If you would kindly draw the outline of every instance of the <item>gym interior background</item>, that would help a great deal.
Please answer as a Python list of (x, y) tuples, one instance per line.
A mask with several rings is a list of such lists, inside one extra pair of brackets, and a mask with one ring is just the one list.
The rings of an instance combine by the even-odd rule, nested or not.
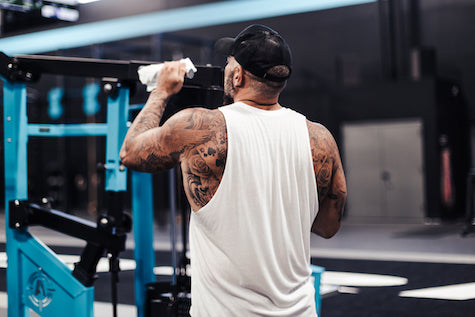
[[(292, 50), (294, 65), (293, 73), (280, 102), (304, 113), (310, 120), (322, 123), (333, 133), (339, 145), (347, 178), (349, 195), (341, 232), (331, 240), (312, 239), (312, 262), (324, 266), (327, 271), (337, 271), (399, 275), (410, 280), (401, 290), (394, 286), (384, 295), (379, 288), (341, 284), (338, 290), (323, 296), (321, 316), (473, 316), (475, 294), (462, 300), (448, 299), (406, 299), (397, 292), (421, 288), (475, 282), (472, 226), (473, 216), (469, 207), (474, 193), (467, 190), (475, 164), (472, 150), (475, 139), (475, 23), (475, 0), (378, 0), (325, 8), (290, 14), (282, 12), (273, 17), (252, 15), (228, 22), (213, 22), (213, 17), (202, 17), (203, 23), (189, 26), (183, 21), (171, 31), (122, 38), (106, 34), (103, 40), (85, 45), (61, 47), (62, 38), (55, 39), (58, 49), (32, 52), (36, 54), (118, 60), (162, 61), (190, 57), (196, 65), (224, 65), (224, 59), (214, 54), (213, 43), (219, 37), (236, 35), (243, 27), (252, 23), (261, 23), (278, 30), (288, 42)], [(29, 195), (31, 199), (51, 198), (54, 207), (92, 220), (105, 208), (103, 187), (104, 139), (100, 137), (46, 140), (41, 138), (33, 139), (29, 145)], [(191, 8), (240, 1), (102, 0), (68, 7), (79, 11), (76, 22), (40, 17), (37, 11), (23, 12), (11, 10), (13, 1), (0, 1), (7, 4), (1, 10), (0, 52), (14, 49), (2, 46), (2, 41), (25, 34), (64, 29), (63, 37), (68, 37), (67, 28), (153, 12), (172, 12), (176, 9)], [(105, 96), (97, 80), (47, 75), (27, 88), (29, 122), (54, 123), (101, 122), (105, 119)], [(156, 239), (168, 239), (170, 202), (167, 172), (154, 175)], [(130, 103), (144, 103), (146, 96), (143, 86), (137, 86)], [(37, 234), (54, 239), (54, 235), (40, 230)], [(187, 208), (179, 191), (180, 208)], [(428, 255), (418, 261), (411, 254)], [(122, 303), (133, 305), (129, 298)], [(0, 292), (6, 289), (4, 284), (0, 284)], [(0, 196), (4, 193), (2, 181)], [(1, 159), (3, 167), (3, 142)]]

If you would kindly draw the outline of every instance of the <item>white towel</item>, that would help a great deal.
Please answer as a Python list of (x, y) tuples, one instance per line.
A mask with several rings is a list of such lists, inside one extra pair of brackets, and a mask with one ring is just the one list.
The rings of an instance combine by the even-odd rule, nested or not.
[[(163, 66), (163, 62), (158, 64), (153, 64), (145, 66), (140, 66), (138, 69), (138, 73), (141, 83), (147, 86), (147, 91), (150, 92), (157, 87), (157, 80), (160, 72)], [(189, 58), (185, 58), (180, 60), (180, 62), (184, 63), (186, 67), (186, 77), (192, 79), (197, 69)]]

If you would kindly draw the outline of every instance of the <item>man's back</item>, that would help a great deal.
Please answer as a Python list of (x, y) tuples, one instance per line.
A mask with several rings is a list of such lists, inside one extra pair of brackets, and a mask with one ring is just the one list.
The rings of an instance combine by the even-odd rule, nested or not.
[(243, 113), (228, 110), (186, 109), (168, 119), (163, 126), (159, 125), (169, 98), (182, 88), (186, 68), (178, 62), (165, 63), (158, 79), (156, 88), (128, 131), (121, 152), (121, 159), (127, 167), (147, 172), (156, 172), (181, 164), (185, 188), (192, 210), (190, 233), (190, 250), (192, 254), (192, 287), (194, 311), (208, 303), (209, 311), (195, 316), (223, 316), (214, 307), (227, 307), (228, 302), (237, 316), (259, 315), (296, 316), (314, 313), (313, 290), (309, 281), (309, 245), (310, 231), (328, 239), (338, 231), (346, 195), (346, 185), (337, 146), (332, 136), (323, 126), (309, 122), (302, 116), (292, 111), (281, 108), (278, 98), (290, 73), (290, 51), (281, 37), (271, 29), (261, 26), (251, 26), (234, 39), (221, 39), (229, 59), (224, 72), (224, 99), (238, 102)]
[(192, 316), (315, 316), (314, 291), (310, 276), (310, 230), (318, 208), (317, 194), (312, 162), (308, 132), (304, 117), (289, 109), (282, 108), (276, 111), (267, 111), (255, 108), (241, 102), (220, 109), (225, 118), (228, 138), (227, 162), (220, 185), (212, 199), (198, 211), (191, 214), (190, 239), (192, 278)]
[[(179, 154), (183, 178), (184, 187), (192, 210), (197, 211), (207, 203), (213, 196), (218, 187), (224, 172), (227, 156), (228, 145), (226, 123), (223, 114), (218, 110), (211, 110), (200, 108), (191, 108), (177, 114), (163, 126), (165, 136), (162, 141), (172, 143), (180, 143), (176, 148), (175, 152)], [(341, 163), (337, 147), (333, 138), (326, 128), (321, 125), (306, 121), (309, 135), (315, 177), (321, 200), (328, 195), (332, 185), (332, 177), (335, 172), (342, 171)], [(156, 169), (161, 169), (161, 166), (155, 166)], [(172, 153), (164, 153), (164, 155), (172, 155)]]

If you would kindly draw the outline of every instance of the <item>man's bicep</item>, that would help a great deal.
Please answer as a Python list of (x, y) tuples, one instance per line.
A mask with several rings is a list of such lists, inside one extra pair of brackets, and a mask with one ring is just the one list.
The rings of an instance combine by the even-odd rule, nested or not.
[(328, 190), (323, 198), (328, 198), (332, 200), (339, 201), (343, 201), (343, 204), (346, 199), (346, 182), (343, 168), (341, 158), (337, 144), (335, 140), (332, 135), (328, 131), (328, 140), (327, 142), (329, 146), (328, 152), (332, 163), (332, 168), (330, 180), (328, 187)]
[(128, 159), (125, 165), (135, 170), (146, 172), (156, 172), (174, 167), (179, 161), (182, 150), (182, 146), (176, 142), (176, 138), (169, 137), (173, 135), (173, 131), (166, 123), (163, 126), (149, 130), (136, 137), (135, 141), (131, 146), (129, 150)]
[(142, 171), (155, 172), (172, 168), (180, 162), (183, 153), (193, 147), (204, 142), (209, 133), (203, 130), (203, 123), (205, 114), (209, 111), (197, 108), (189, 108), (180, 111), (169, 118), (162, 126), (148, 130), (137, 138), (134, 147), (137, 155), (134, 160), (135, 164), (131, 167)]
[(335, 170), (335, 167), (341, 163), (337, 146), (333, 137), (329, 131), (323, 126), (319, 124), (308, 122), (312, 158), (313, 162), (318, 191), (319, 201), (322, 201), (327, 195), (331, 185)]
[(317, 124), (309, 123), (310, 140), (312, 149), (312, 154), (318, 191), (319, 203), (319, 211), (312, 225), (312, 232), (326, 238), (332, 237), (338, 230), (341, 224), (341, 220), (344, 206), (346, 199), (346, 184), (340, 156), (336, 142), (330, 132), (324, 127)]

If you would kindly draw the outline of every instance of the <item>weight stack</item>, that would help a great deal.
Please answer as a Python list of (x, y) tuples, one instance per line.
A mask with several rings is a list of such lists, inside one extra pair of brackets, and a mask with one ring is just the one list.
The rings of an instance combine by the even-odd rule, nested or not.
[(158, 282), (146, 284), (146, 300), (145, 317), (190, 317), (189, 311), (191, 306), (191, 294), (188, 292), (178, 292), (177, 287), (169, 282)]

